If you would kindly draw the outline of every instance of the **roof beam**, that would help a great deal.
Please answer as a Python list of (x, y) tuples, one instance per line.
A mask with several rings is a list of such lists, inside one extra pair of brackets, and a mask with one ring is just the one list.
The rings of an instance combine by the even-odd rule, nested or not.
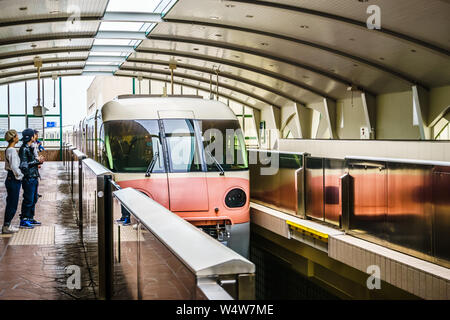
[[(218, 28), (233, 30), (261, 35), (273, 38), (284, 40), (311, 47), (352, 60), (354, 62), (358, 62), (390, 74), (410, 84), (418, 84), (426, 88), (425, 84), (421, 84), (420, 81), (398, 71), (392, 69), (385, 65), (339, 50), (316, 43), (295, 38), (283, 35), (260, 30), (253, 29), (221, 24), (198, 21), (174, 19), (164, 19), (164, 22), (173, 23), (196, 25)], [(322, 75), (330, 77), (336, 77), (338, 75), (324, 71), (319, 71)], [(150, 35), (149, 33), (148, 38), (152, 39), (158, 35)], [(310, 66), (308, 68), (314, 68)]]
[[(219, 88), (221, 87), (248, 96), (252, 98), (260, 101), (269, 105), (273, 105), (277, 107), (277, 108), (281, 108), (281, 105), (274, 104), (273, 102), (266, 99), (255, 94), (248, 92), (245, 90), (232, 86), (221, 83), (219, 83)], [(152, 69), (139, 68), (135, 67), (123, 66), (118, 70), (126, 71), (145, 72), (153, 74), (159, 74), (163, 75), (170, 76), (170, 72), (168, 71)], [(208, 79), (204, 79), (203, 77), (198, 77), (186, 74), (174, 73), (174, 77), (183, 78), (204, 83), (210, 83)]]
[(72, 52), (87, 52), (85, 53), (89, 55), (90, 47), (79, 47), (75, 48), (67, 47), (59, 47), (57, 48), (50, 48), (40, 49), (29, 51), (21, 51), (0, 55), (0, 59), (5, 59), (21, 57), (28, 56), (32, 56), (48, 54), (61, 53), (66, 53), (70, 54)]
[[(82, 71), (84, 67), (76, 66), (68, 66), (64, 67), (55, 67), (41, 68), (40, 72), (42, 73), (47, 72), (55, 72), (69, 70), (78, 70)], [(2, 79), (15, 76), (23, 75), (35, 73), (37, 74), (37, 70), (23, 70), (15, 72), (0, 74), (0, 79)]]
[[(220, 73), (219, 76), (225, 78), (246, 84), (274, 94), (278, 96), (282, 97), (288, 100), (303, 104), (307, 104), (297, 98), (289, 95), (283, 92), (277, 90), (270, 86), (267, 86), (257, 82), (249, 80), (245, 78), (234, 75), (227, 73)], [(213, 70), (206, 68), (177, 63), (177, 67), (179, 68), (215, 75), (215, 70)], [(143, 64), (152, 64), (159, 65), (168, 66), (167, 62), (152, 60), (148, 60)], [(183, 74), (179, 73), (173, 73), (178, 75), (179, 77), (183, 77)], [(123, 64), (120, 69), (124, 69), (125, 67)], [(138, 66), (137, 69), (141, 69)]]
[[(85, 58), (75, 57), (66, 57), (64, 58), (57, 58), (43, 59), (42, 62), (44, 64), (58, 63), (73, 62), (85, 62), (86, 60)], [(18, 67), (33, 66), (34, 66), (34, 60), (27, 60), (29, 61), (24, 61), (16, 63), (4, 64), (0, 65), (0, 70), (4, 70)]]
[[(91, 22), (89, 21), (100, 22), (104, 21), (107, 22), (132, 22), (155, 23), (160, 23), (162, 20), (160, 13), (127, 12), (105, 12), (104, 16), (95, 16), (85, 15), (77, 17), (77, 21), (84, 22)], [(29, 19), (27, 20), (16, 20), (4, 22), (0, 22), (0, 28), (23, 25), (27, 25), (47, 23), (51, 23), (66, 22), (73, 18), (69, 15), (66, 16), (52, 17)]]
[[(298, 87), (302, 89), (323, 97), (329, 97), (327, 93), (326, 93), (290, 78), (284, 76), (280, 74), (246, 64), (239, 63), (232, 61), (214, 57), (199, 55), (191, 54), (183, 52), (179, 54), (175, 51), (167, 51), (156, 49), (158, 50), (140, 49), (136, 48), (136, 53), (149, 53), (190, 58), (199, 60), (212, 62), (221, 65), (226, 65), (240, 69), (245, 70), (267, 76), (290, 84)], [(131, 57), (127, 59), (128, 62), (147, 63), (152, 63), (147, 61), (149, 60), (134, 58)]]
[[(368, 30), (366, 22), (340, 16), (320, 11), (305, 8), (297, 6), (294, 6), (277, 2), (272, 2), (256, 0), (227, 0), (227, 2), (235, 2), (267, 7), (290, 11), (314, 16), (324, 18), (343, 23), (350, 24), (350, 25)], [(396, 38), (403, 41), (407, 41), (445, 55), (450, 57), (450, 51), (422, 40), (413, 37), (408, 35), (385, 28), (370, 30), (371, 31), (377, 31), (393, 38)]]
[(2, 40), (0, 47), (6, 45), (35, 42), (44, 41), (60, 40), (77, 39), (95, 39), (95, 33), (89, 32), (90, 33), (83, 32), (81, 33), (73, 33), (59, 34), (55, 34), (35, 35), (35, 36), (19, 38)]

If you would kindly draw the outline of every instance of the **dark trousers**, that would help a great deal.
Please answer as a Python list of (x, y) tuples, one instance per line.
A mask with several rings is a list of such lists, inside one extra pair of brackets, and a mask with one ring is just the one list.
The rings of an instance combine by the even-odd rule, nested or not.
[(21, 214), (20, 216), (21, 220), (26, 219), (33, 219), (37, 195), (36, 190), (37, 192), (38, 178), (24, 178), (22, 182), (23, 194), (23, 200), (21, 210)]
[(31, 211), (32, 219), (34, 219), (35, 211), (35, 206), (38, 200), (38, 192), (39, 182), (39, 178), (37, 178), (36, 181), (37, 182), (36, 185), (34, 196), (34, 204)]
[(18, 204), (21, 185), (21, 181), (16, 179), (13, 173), (8, 172), (8, 175), (6, 179), (5, 184), (7, 191), (6, 207), (5, 211), (4, 226), (9, 226), (16, 213)]

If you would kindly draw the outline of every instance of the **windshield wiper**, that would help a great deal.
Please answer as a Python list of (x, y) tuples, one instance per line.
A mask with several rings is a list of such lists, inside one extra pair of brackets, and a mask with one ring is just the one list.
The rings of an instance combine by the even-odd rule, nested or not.
[(218, 169), (219, 169), (220, 173), (221, 176), (225, 174), (225, 172), (223, 168), (219, 163), (217, 160), (209, 151), (205, 150), (208, 155), (213, 159), (215, 164)]
[(153, 170), (156, 163), (156, 160), (159, 159), (159, 152), (156, 152), (154, 155), (154, 156), (152, 160), (149, 165), (145, 174), (146, 177), (150, 177), (150, 174)]

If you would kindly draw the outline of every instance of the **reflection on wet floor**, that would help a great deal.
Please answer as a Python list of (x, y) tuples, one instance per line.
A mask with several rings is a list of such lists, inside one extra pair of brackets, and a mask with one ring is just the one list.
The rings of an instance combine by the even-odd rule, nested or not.
[[(43, 195), (39, 200), (36, 206), (36, 219), (42, 222), (42, 226), (31, 230), (22, 230), (14, 236), (0, 234), (0, 300), (13, 299), (96, 299), (91, 278), (91, 272), (86, 263), (86, 252), (80, 240), (78, 229), (74, 218), (75, 212), (70, 198), (69, 187), (69, 175), (65, 172), (62, 162), (46, 162), (40, 170), (42, 178), (39, 185), (39, 193)], [(66, 284), (70, 274), (66, 274), (66, 266), (75, 265), (80, 267), (81, 275), (81, 289), (69, 289)], [(3, 226), (4, 213), (6, 202), (6, 189), (4, 183), (6, 176), (3, 162), (0, 166), (0, 222)], [(11, 225), (18, 226), (22, 197), (21, 193), (18, 211)]]

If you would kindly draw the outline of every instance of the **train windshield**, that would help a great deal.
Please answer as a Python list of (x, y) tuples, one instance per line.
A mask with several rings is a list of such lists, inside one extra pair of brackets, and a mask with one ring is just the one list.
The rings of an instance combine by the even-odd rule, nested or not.
[(198, 172), (202, 171), (202, 162), (200, 157), (198, 140), (193, 120), (185, 119), (172, 119), (168, 120), (163, 120), (163, 122), (170, 162), (171, 172)]
[(122, 120), (120, 121), (104, 122), (105, 144), (106, 164), (109, 169), (114, 172), (145, 173), (154, 157), (156, 157), (153, 166), (152, 173), (158, 173), (165, 172), (163, 157), (162, 146), (160, 139), (158, 120)]
[(205, 158), (208, 171), (221, 171), (221, 169), (225, 171), (244, 170), (248, 169), (248, 163), (244, 137), (238, 121), (236, 120), (201, 120), (200, 125), (203, 138), (203, 143), (205, 151)]

